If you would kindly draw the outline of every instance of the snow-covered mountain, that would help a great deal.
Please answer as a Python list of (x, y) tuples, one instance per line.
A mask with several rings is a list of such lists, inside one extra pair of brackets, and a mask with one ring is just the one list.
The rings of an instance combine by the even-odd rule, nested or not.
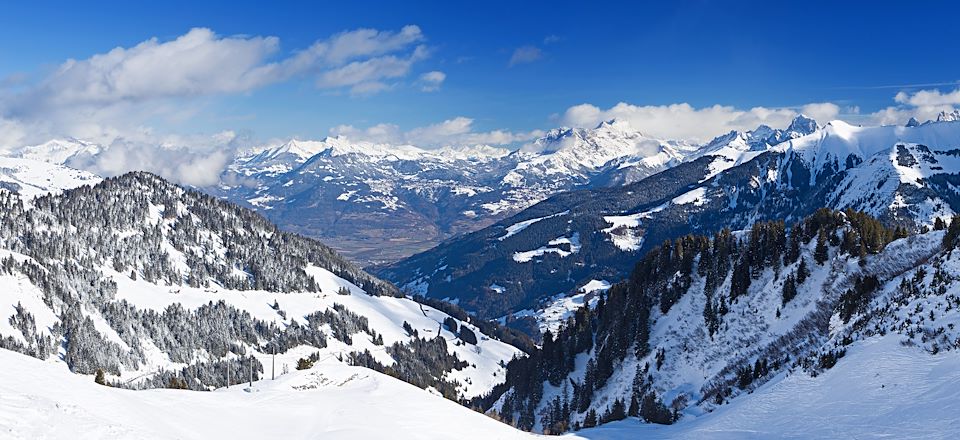
[(577, 187), (591, 182), (607, 184), (619, 184), (628, 183), (679, 163), (687, 156), (698, 150), (699, 146), (677, 141), (664, 141), (648, 137), (631, 127), (626, 121), (613, 120), (603, 122), (593, 129), (563, 128), (552, 130), (544, 136), (525, 146), (520, 150), (518, 164), (504, 177), (503, 182), (515, 186), (528, 186), (549, 182), (558, 187)]
[(479, 229), (561, 191), (593, 185), (615, 185), (640, 179), (682, 161), (697, 146), (648, 138), (621, 121), (609, 121), (593, 129), (556, 129), (518, 151), (482, 146), (428, 150), (408, 145), (390, 145), (351, 141), (340, 136), (317, 141), (294, 141), (242, 155), (230, 166), (220, 186), (205, 190), (258, 210), (285, 228), (328, 241), (348, 256), (365, 263), (383, 263), (427, 249), (446, 238)]
[[(960, 272), (960, 220), (941, 230), (903, 237), (903, 230), (888, 229), (865, 214), (822, 210), (798, 223), (763, 222), (746, 231), (722, 232), (710, 237), (689, 236), (654, 249), (639, 261), (629, 279), (611, 287), (595, 307), (578, 309), (558, 332), (545, 336), (542, 349), (508, 365), (508, 381), (487, 399), (487, 408), (502, 418), (534, 431), (560, 432), (634, 417), (660, 424), (678, 423), (675, 428), (652, 430), (662, 435), (739, 436), (744, 432), (711, 433), (704, 430), (749, 429), (751, 437), (804, 437), (813, 433), (898, 432), (908, 436), (950, 437), (956, 424), (919, 427), (910, 415), (932, 422), (940, 404), (958, 408), (956, 374), (937, 371), (957, 364), (960, 333), (956, 328)], [(629, 431), (630, 423), (599, 430), (602, 439), (647, 432)], [(842, 394), (857, 389), (865, 393)]]
[(87, 141), (71, 138), (65, 139), (55, 139), (41, 144), (26, 146), (15, 150), (12, 155), (14, 157), (69, 166), (73, 162), (79, 161), (83, 158), (93, 157), (103, 152), (105, 148), (101, 145)]
[[(321, 239), (361, 264), (388, 263), (427, 249), (448, 238), (481, 229), (560, 192), (584, 188), (613, 187), (633, 183), (660, 171), (711, 152), (729, 156), (731, 164), (770, 145), (805, 134), (816, 128), (816, 123), (801, 116), (785, 130), (762, 127), (750, 132), (733, 132), (707, 145), (651, 138), (621, 120), (606, 121), (591, 129), (557, 128), (515, 151), (482, 145), (425, 149), (410, 145), (395, 145), (353, 141), (343, 137), (329, 137), (319, 141), (293, 140), (277, 145), (260, 147), (238, 154), (221, 177), (221, 183), (202, 190), (258, 211), (286, 229)], [(14, 150), (13, 156), (83, 168), (110, 148), (69, 138)]]
[(468, 399), (486, 392), (504, 378), (502, 364), (520, 354), (519, 350), (482, 333), (491, 326), (455, 312), (460, 320), (435, 308), (401, 297), (393, 286), (369, 275), (321, 243), (282, 231), (257, 214), (215, 198), (175, 186), (149, 173), (132, 173), (58, 194), (35, 197), (25, 206), (22, 196), (0, 189), (0, 347), (59, 363), (80, 374), (104, 373), (105, 381), (123, 387), (182, 387), (201, 390), (242, 381), (251, 373), (255, 379), (294, 370), (298, 362), (319, 361), (363, 366), (389, 374), (452, 399)]
[[(488, 228), (446, 241), (431, 250), (378, 269), (378, 273), (401, 287), (439, 298), (449, 297), (468, 309), (490, 319), (516, 313), (529, 317), (529, 309), (547, 311), (559, 296), (570, 296), (592, 281), (614, 282), (626, 276), (637, 257), (660, 243), (691, 233), (712, 233), (726, 227), (740, 229), (762, 220), (785, 219), (792, 222), (823, 207), (864, 211), (890, 225), (916, 232), (960, 211), (960, 122), (931, 122), (915, 126), (856, 127), (837, 120), (820, 127), (804, 118), (783, 132), (772, 134), (763, 128), (747, 133), (732, 133), (715, 140), (691, 159), (633, 184), (560, 193)], [(576, 237), (576, 246), (556, 243)], [(769, 139), (783, 141), (770, 146)]]
[[(762, 224), (750, 230), (678, 242), (679, 253), (662, 249), (644, 258), (630, 281), (610, 287), (596, 307), (580, 309), (530, 357), (512, 361), (506, 372), (498, 371), (487, 401), (491, 418), (375, 371), (345, 364), (337, 355), (350, 350), (346, 345), (375, 347), (378, 336), (386, 341), (397, 336), (386, 330), (373, 336), (360, 327), (391, 329), (384, 316), (409, 318), (421, 336), (443, 316), (428, 307), (405, 311), (408, 299), (368, 296), (354, 284), (317, 267), (303, 271), (315, 277), (320, 295), (345, 300), (344, 307), (327, 308), (321, 326), (334, 339), (352, 335), (352, 344), (336, 343), (347, 350), (324, 353), (312, 367), (297, 372), (289, 366), (317, 352), (309, 343), (281, 349), (275, 364), (269, 352), (249, 342), (286, 324), (278, 348), (307, 341), (311, 336), (306, 328), (291, 340), (292, 325), (315, 298), (311, 293), (220, 289), (211, 279), (210, 286), (192, 291), (186, 285), (137, 284), (133, 290), (119, 280), (136, 283), (144, 277), (167, 276), (153, 267), (133, 270), (138, 278), (115, 274), (116, 291), (93, 278), (82, 267), (98, 261), (98, 252), (75, 254), (80, 245), (53, 249), (75, 257), (54, 261), (44, 250), (29, 255), (4, 250), (0, 283), (9, 284), (19, 306), (2, 330), (4, 347), (23, 349), (62, 330), (62, 346), (49, 352), (46, 362), (0, 349), (0, 430), (13, 438), (76, 438), (79, 435), (106, 439), (246, 437), (372, 438), (401, 435), (406, 438), (534, 438), (494, 419), (500, 418), (526, 428), (553, 432), (580, 427), (569, 439), (834, 437), (837, 433), (868, 437), (877, 435), (952, 439), (956, 428), (952, 415), (957, 411), (957, 321), (960, 226), (896, 240), (896, 233), (865, 217), (822, 211), (786, 233), (781, 223)], [(120, 384), (107, 372), (106, 381), (116, 385), (151, 382), (150, 374), (160, 374), (165, 385), (194, 387), (199, 380), (212, 381), (232, 365), (232, 386), (205, 392), (106, 388), (94, 383), (94, 377), (69, 373), (67, 359), (79, 360), (76, 351), (91, 355), (88, 362), (108, 362), (118, 345), (138, 346), (151, 359), (170, 362), (175, 355), (203, 359), (207, 339), (214, 344), (236, 337), (227, 357), (241, 362), (194, 363), (173, 374), (153, 373), (156, 365)], [(139, 181), (128, 196), (157, 197), (154, 176), (128, 176), (79, 192), (81, 200), (109, 194), (103, 186)], [(145, 223), (152, 234), (171, 239), (166, 200), (154, 200), (145, 210), (155, 215), (132, 216), (132, 224)], [(67, 196), (41, 197), (32, 211), (49, 220), (53, 205), (66, 214), (78, 201)], [(210, 215), (191, 196), (178, 198), (177, 217)], [(214, 319), (177, 315), (205, 305), (231, 311)], [(166, 305), (172, 296), (181, 306), (167, 306), (138, 321), (127, 300), (151, 310)], [(58, 316), (53, 312), (62, 301), (80, 309), (83, 325), (68, 310)], [(239, 235), (265, 238), (271, 234), (257, 225)], [(4, 244), (19, 225), (4, 218)], [(237, 248), (229, 241), (222, 262), (232, 262)], [(160, 250), (169, 256), (181, 245), (179, 238)], [(278, 281), (271, 271), (257, 271), (265, 283)], [(296, 245), (282, 248), (284, 255), (299, 259)], [(4, 194), (4, 212), (19, 211)], [(232, 213), (216, 200), (208, 210)], [(58, 229), (61, 221), (45, 223), (48, 233)], [(177, 314), (164, 328), (153, 322)], [(437, 339), (455, 338), (448, 326)], [(255, 366), (253, 385), (248, 385), (249, 364)], [(351, 295), (328, 294), (344, 286)], [(345, 276), (363, 276), (330, 266)], [(270, 237), (275, 244), (295, 237)], [(110, 301), (111, 307), (95, 307), (98, 301)], [(193, 231), (212, 240), (204, 228)], [(71, 239), (89, 240), (90, 235), (75, 235)], [(211, 323), (196, 334), (198, 323)]]
[(0, 188), (15, 192), (26, 198), (30, 198), (49, 193), (55, 193), (85, 185), (92, 185), (98, 183), (101, 179), (97, 176), (90, 173), (51, 163), (29, 159), (5, 157), (0, 156)]

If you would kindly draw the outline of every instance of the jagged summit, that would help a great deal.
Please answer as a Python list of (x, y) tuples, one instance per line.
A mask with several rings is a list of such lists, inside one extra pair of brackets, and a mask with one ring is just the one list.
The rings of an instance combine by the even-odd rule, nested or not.
[(949, 122), (960, 121), (960, 108), (949, 112), (947, 111), (941, 111), (938, 115), (937, 122)]
[(802, 114), (795, 117), (787, 128), (787, 132), (791, 132), (803, 135), (811, 134), (819, 128), (817, 121)]
[(701, 148), (698, 155), (708, 155), (712, 154), (728, 156), (732, 159), (739, 159), (739, 152), (761, 152), (787, 141), (811, 134), (820, 129), (819, 125), (816, 121), (801, 114), (795, 117), (786, 129), (776, 129), (764, 124), (751, 131), (744, 131), (733, 130), (728, 133), (713, 139)]

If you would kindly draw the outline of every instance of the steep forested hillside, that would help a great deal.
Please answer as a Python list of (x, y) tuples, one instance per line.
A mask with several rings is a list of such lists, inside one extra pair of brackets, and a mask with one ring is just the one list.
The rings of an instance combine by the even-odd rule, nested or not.
[(332, 359), (376, 369), (452, 398), (470, 397), (483, 392), (502, 379), (500, 364), (519, 354), (515, 348), (486, 336), (465, 314), (458, 320), (436, 309), (402, 297), (392, 285), (372, 277), (317, 241), (281, 231), (258, 214), (207, 195), (177, 187), (150, 173), (130, 173), (98, 184), (24, 202), (17, 194), (0, 190), (0, 284), (4, 292), (0, 306), (0, 346), (41, 358), (63, 360), (75, 373), (96, 374), (105, 382), (128, 387), (176, 387), (206, 389), (275, 372), (267, 354), (280, 353), (283, 369)]
[(707, 413), (740, 397), (780, 374), (813, 376), (842, 364), (847, 345), (872, 338), (892, 337), (929, 354), (960, 347), (960, 330), (953, 325), (960, 316), (960, 252), (954, 251), (960, 241), (960, 221), (935, 223), (935, 230), (908, 237), (905, 228), (888, 228), (869, 216), (855, 211), (837, 212), (823, 209), (797, 223), (761, 222), (744, 231), (723, 230), (711, 236), (686, 236), (657, 245), (636, 264), (628, 280), (612, 286), (594, 308), (582, 307), (557, 334), (546, 333), (542, 348), (526, 358), (510, 362), (507, 381), (484, 400), (485, 407), (498, 416), (525, 429), (558, 432), (592, 426), (633, 416), (652, 423), (670, 424), (685, 416)]

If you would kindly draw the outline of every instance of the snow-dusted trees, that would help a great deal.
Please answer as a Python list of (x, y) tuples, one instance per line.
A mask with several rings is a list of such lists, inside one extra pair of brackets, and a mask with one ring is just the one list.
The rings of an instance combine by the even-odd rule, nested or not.
[[(542, 346), (528, 357), (514, 360), (509, 364), (506, 384), (495, 389), (485, 401), (488, 406), (497, 401), (501, 404), (500, 417), (525, 429), (531, 429), (537, 419), (545, 429), (555, 430), (562, 426), (586, 426), (621, 417), (621, 404), (629, 403), (627, 413), (655, 423), (671, 423), (680, 409), (666, 406), (648, 381), (646, 368), (659, 370), (669, 357), (682, 355), (650, 346), (651, 317), (667, 315), (692, 288), (695, 275), (703, 284), (703, 319), (706, 334), (711, 337), (722, 331), (731, 306), (758, 288), (753, 283), (765, 272), (781, 284), (782, 291), (774, 292), (778, 307), (790, 302), (811, 275), (804, 254), (811, 247), (818, 263), (826, 263), (833, 247), (838, 254), (848, 254), (854, 257), (879, 253), (891, 241), (904, 235), (904, 229), (886, 227), (863, 213), (820, 210), (787, 229), (782, 221), (756, 223), (741, 239), (725, 229), (711, 237), (688, 236), (666, 242), (648, 252), (635, 266), (628, 280), (611, 287), (593, 309), (583, 307), (555, 334), (545, 333)], [(705, 398), (722, 402), (729, 396), (731, 387), (747, 388), (780, 367), (784, 358), (770, 357), (731, 360), (732, 364), (705, 392)], [(605, 388), (617, 369), (631, 356), (641, 363), (647, 358), (651, 365), (638, 368), (633, 389), (629, 395), (611, 395)], [(863, 278), (841, 298), (841, 316), (846, 320), (869, 300), (877, 281)], [(544, 383), (555, 388), (569, 384), (572, 391), (568, 414), (558, 413), (556, 399), (542, 403)], [(578, 373), (572, 361), (579, 356), (589, 357)]]
[[(21, 274), (42, 291), (44, 304), (56, 313), (58, 322), (50, 328), (41, 328), (31, 312), (18, 305), (13, 316), (5, 317), (22, 336), (0, 335), (0, 346), (44, 359), (63, 349), (63, 358), (74, 372), (109, 375), (140, 368), (159, 352), (173, 362), (186, 365), (175, 370), (154, 371), (142, 380), (115, 385), (204, 389), (227, 384), (227, 377), (257, 376), (262, 368), (248, 349), (282, 352), (301, 345), (326, 348), (329, 336), (350, 345), (361, 334), (377, 346), (384, 346), (384, 336), (369, 326), (368, 320), (339, 304), (292, 320), (283, 328), (219, 300), (188, 309), (177, 303), (159, 310), (142, 309), (117, 298), (116, 276), (169, 287), (172, 293), (182, 286), (287, 292), (319, 292), (319, 287), (310, 271), (312, 266), (322, 268), (360, 287), (372, 295), (400, 295), (395, 287), (371, 276), (316, 241), (282, 231), (252, 211), (171, 184), (151, 174), (138, 172), (108, 179), (97, 185), (36, 198), (26, 211), (18, 195), (0, 189), (0, 247), (23, 255), (0, 257), (0, 274)], [(432, 386), (456, 399), (457, 384), (442, 379), (448, 371), (465, 367), (463, 360), (449, 354), (443, 338), (417, 339), (383, 348), (398, 360), (395, 365), (380, 368), (421, 386)], [(464, 324), (457, 332), (462, 340), (477, 344), (477, 336)], [(286, 314), (275, 301), (273, 310), (286, 320)], [(464, 311), (450, 305), (447, 309), (469, 319)], [(347, 289), (324, 294), (348, 294)]]

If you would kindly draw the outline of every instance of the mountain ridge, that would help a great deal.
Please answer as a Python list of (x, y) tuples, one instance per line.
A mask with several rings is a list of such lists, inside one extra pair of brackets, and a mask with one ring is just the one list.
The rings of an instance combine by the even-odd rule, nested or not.
[[(730, 136), (727, 143), (692, 162), (682, 163), (631, 185), (561, 193), (483, 230), (449, 240), (436, 248), (384, 267), (376, 268), (376, 272), (405, 288), (441, 298), (447, 296), (484, 317), (500, 318), (523, 309), (542, 306), (538, 301), (558, 295), (570, 295), (593, 280), (612, 282), (627, 273), (633, 259), (663, 241), (691, 233), (710, 233), (726, 227), (742, 229), (758, 221), (777, 219), (796, 220), (822, 207), (866, 211), (889, 225), (917, 231), (960, 211), (960, 199), (954, 189), (960, 177), (960, 163), (956, 160), (960, 139), (960, 122), (939, 122), (916, 126), (856, 127), (834, 120), (814, 132), (754, 151), (741, 135)], [(546, 243), (562, 235), (568, 237), (577, 233), (582, 252), (546, 253), (531, 261), (519, 262), (510, 258), (513, 253), (551, 246)], [(497, 239), (515, 224), (568, 211), (564, 218), (550, 217), (502, 240)], [(495, 291), (486, 287), (494, 285), (502, 287)]]
[[(357, 142), (341, 136), (312, 141), (293, 139), (278, 145), (259, 147), (240, 152), (228, 165), (218, 184), (202, 190), (259, 211), (288, 230), (324, 240), (364, 265), (387, 263), (434, 246), (445, 239), (485, 227), (559, 192), (581, 188), (617, 186), (635, 182), (657, 172), (703, 155), (706, 145), (652, 138), (631, 127), (625, 120), (604, 121), (591, 129), (560, 127), (514, 151), (482, 145), (424, 149), (412, 145)], [(12, 155), (83, 167), (110, 148), (72, 139), (17, 149)], [(793, 132), (766, 127), (763, 135), (771, 139)], [(758, 132), (737, 135), (749, 139), (758, 138)]]

